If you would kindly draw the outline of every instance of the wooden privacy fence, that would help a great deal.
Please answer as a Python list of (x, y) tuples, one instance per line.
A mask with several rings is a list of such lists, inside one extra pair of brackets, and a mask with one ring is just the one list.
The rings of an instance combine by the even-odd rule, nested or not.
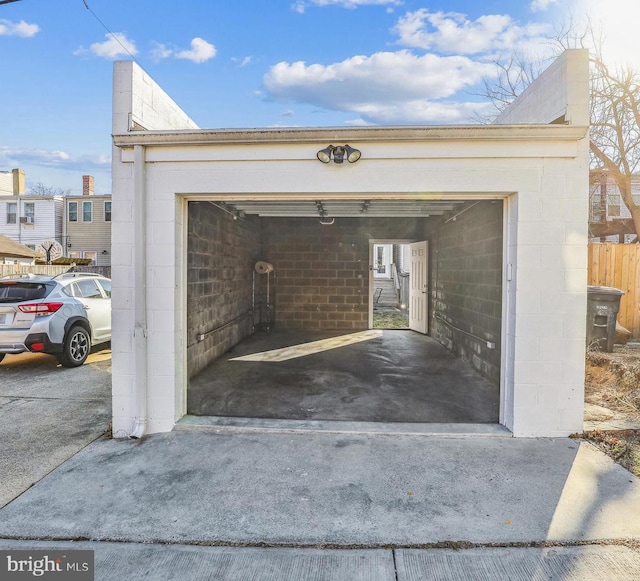
[(619, 314), (617, 321), (631, 332), (634, 339), (640, 338), (640, 244), (591, 243), (589, 247), (588, 285), (613, 287), (622, 290), (625, 294), (621, 297)]
[(54, 276), (66, 272), (71, 267), (67, 265), (23, 265), (19, 264), (4, 265), (0, 263), (0, 278), (6, 276), (17, 274), (25, 274), (30, 273), (42, 275)]

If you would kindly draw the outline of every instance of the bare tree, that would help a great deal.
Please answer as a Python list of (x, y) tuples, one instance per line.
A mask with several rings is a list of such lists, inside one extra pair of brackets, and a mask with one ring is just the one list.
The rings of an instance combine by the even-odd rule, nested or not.
[(632, 177), (638, 174), (640, 162), (640, 78), (637, 71), (629, 67), (619, 67), (612, 69), (607, 66), (598, 52), (594, 51), (591, 60), (591, 80), (590, 84), (591, 102), (591, 125), (590, 138), (591, 168), (607, 176), (616, 184), (623, 202), (630, 212), (636, 236), (640, 239), (640, 207), (632, 196)]
[[(587, 26), (581, 33), (576, 33), (574, 25), (565, 26), (552, 41), (558, 53), (567, 48), (584, 48), (590, 44), (590, 104), (591, 110), (590, 151), (591, 157), (590, 164), (593, 183), (605, 183), (609, 180), (615, 183), (623, 201), (630, 213), (636, 240), (640, 240), (640, 206), (634, 199), (632, 193), (632, 177), (640, 172), (640, 74), (630, 66), (608, 66), (602, 52), (604, 39), (590, 22)], [(496, 61), (497, 75), (495, 80), (484, 82), (484, 96), (490, 100), (499, 112), (505, 109), (511, 101), (534, 80), (543, 69), (542, 62), (530, 62), (520, 56), (516, 55)]]
[(29, 188), (27, 195), (34, 196), (65, 196), (70, 194), (71, 190), (63, 190), (63, 189), (45, 185), (41, 182), (39, 182)]

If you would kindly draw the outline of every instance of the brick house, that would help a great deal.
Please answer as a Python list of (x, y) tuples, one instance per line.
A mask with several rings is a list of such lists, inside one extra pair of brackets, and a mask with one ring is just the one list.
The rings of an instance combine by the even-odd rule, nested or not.
[[(441, 343), (500, 388), (499, 423), (517, 436), (563, 436), (582, 430), (588, 231), (588, 53), (584, 49), (565, 52), (492, 126), (388, 127), (216, 130), (201, 129), (133, 62), (114, 63), (113, 154), (113, 427), (116, 437), (170, 431), (185, 413), (189, 378), (250, 335), (256, 322), (255, 286), (257, 259), (270, 261), (278, 275), (274, 318), (279, 328), (353, 332), (370, 329), (374, 244), (412, 244), (420, 282), (412, 307), (415, 318), (410, 327)], [(361, 154), (334, 164), (335, 155), (351, 157), (349, 146)]]

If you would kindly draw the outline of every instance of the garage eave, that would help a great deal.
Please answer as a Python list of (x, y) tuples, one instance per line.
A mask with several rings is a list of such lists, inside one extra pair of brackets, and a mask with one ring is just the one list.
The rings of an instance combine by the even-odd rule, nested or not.
[(575, 141), (585, 138), (588, 132), (588, 126), (554, 125), (476, 125), (472, 126), (389, 127), (343, 128), (285, 128), (201, 130), (137, 131), (113, 135), (114, 144), (119, 147), (132, 147), (136, 145), (153, 146), (246, 144), (330, 142), (417, 142), (453, 140), (460, 141), (468, 140), (531, 141), (548, 140), (563, 141)]

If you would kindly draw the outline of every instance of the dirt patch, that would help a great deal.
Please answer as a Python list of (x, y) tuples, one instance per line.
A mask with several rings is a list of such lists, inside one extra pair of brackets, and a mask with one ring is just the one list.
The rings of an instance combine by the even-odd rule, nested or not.
[[(585, 402), (597, 407), (597, 411), (608, 411), (611, 417), (606, 419), (640, 422), (640, 343), (622, 346), (615, 346), (613, 354), (589, 350), (586, 360)], [(604, 429), (585, 432), (581, 437), (589, 440), (616, 461), (636, 475), (640, 477), (640, 430), (610, 430)]]

